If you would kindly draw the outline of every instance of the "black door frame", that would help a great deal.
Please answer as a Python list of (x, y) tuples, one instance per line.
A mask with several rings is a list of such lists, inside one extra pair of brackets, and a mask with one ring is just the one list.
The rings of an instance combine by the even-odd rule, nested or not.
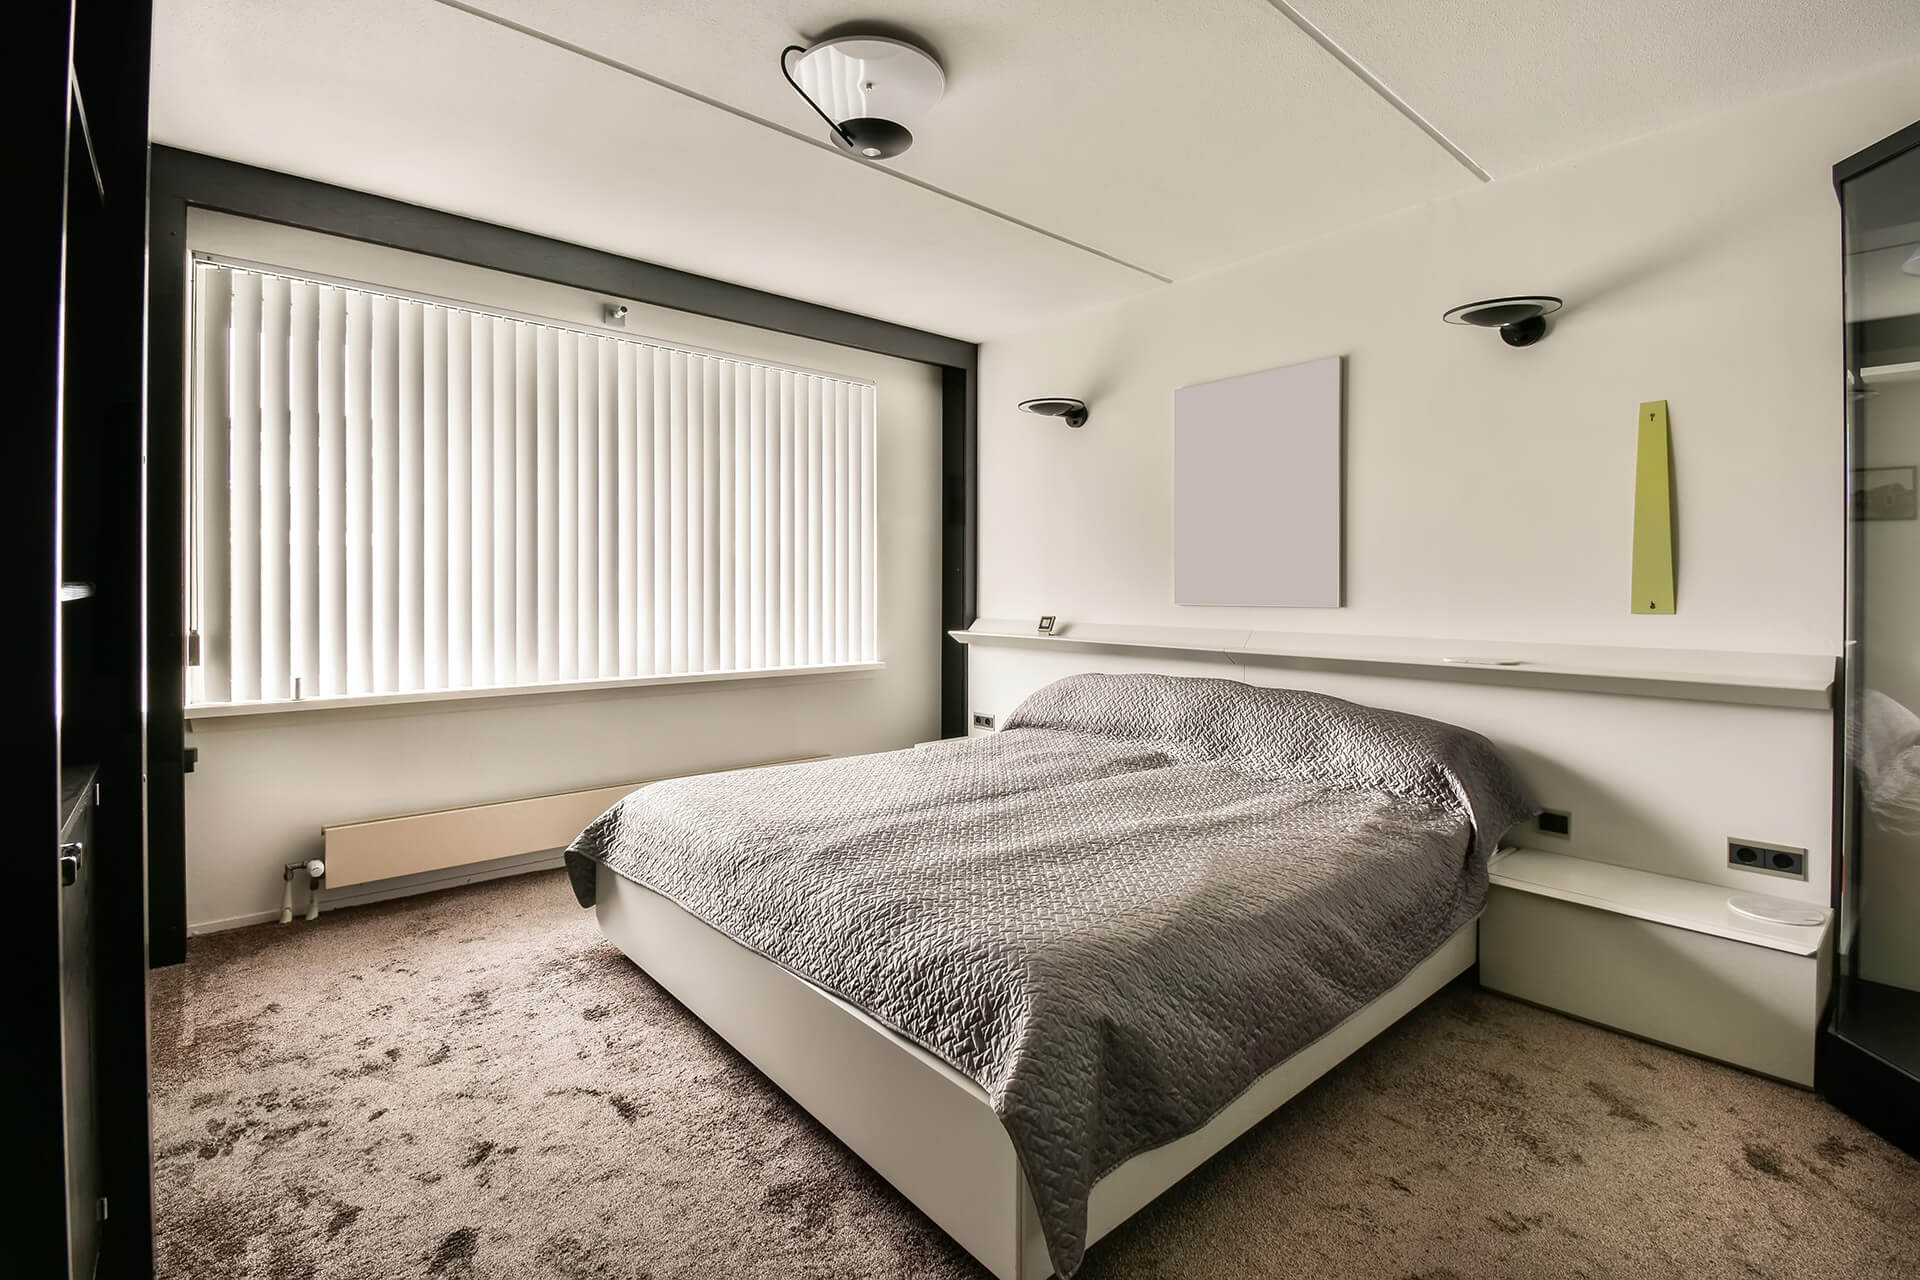
[[(68, 1167), (94, 1170), (91, 1188), (108, 1212), (98, 1238), (97, 1275), (111, 1277), (151, 1274), (150, 1152), (148, 1128), (142, 704), (141, 507), (146, 345), (144, 329), (151, 5), (80, 1), (20, 7), (13, 37), (15, 72), (7, 81), (13, 131), (14, 204), (20, 216), (18, 383), (4, 479), (8, 535), (4, 595), (20, 616), (8, 631), (16, 676), (26, 692), (7, 781), (18, 826), (13, 838), (17, 903), (5, 939), (13, 1017), (8, 1051), (0, 1055), (10, 1192), (0, 1212), (11, 1275), (64, 1275), (67, 1269)], [(102, 799), (77, 879), (92, 882), (92, 935), (84, 944), (92, 979), (94, 1153), (67, 1151), (61, 973), (59, 840), (63, 765), (92, 767)], [(61, 577), (87, 581), (92, 594), (61, 603)]]
[[(420, 206), (182, 150), (155, 145), (151, 154), (148, 357), (149, 378), (148, 531), (149, 845), (150, 954), (153, 965), (177, 964), (185, 954), (184, 770), (184, 526), (188, 251), (185, 231), (189, 208), (202, 208), (414, 252), (659, 306), (933, 365), (942, 370), (942, 631), (970, 626), (976, 607), (977, 446), (977, 344)], [(942, 634), (942, 735), (963, 736), (967, 725), (965, 648)]]

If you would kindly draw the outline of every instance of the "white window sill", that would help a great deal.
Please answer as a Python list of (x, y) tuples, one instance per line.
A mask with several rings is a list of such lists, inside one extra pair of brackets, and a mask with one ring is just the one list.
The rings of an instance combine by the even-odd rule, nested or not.
[(732, 670), (536, 684), (477, 689), (456, 689), (273, 701), (253, 701), (188, 705), (183, 712), (187, 721), (239, 717), (426, 704), (462, 703), (528, 696), (600, 692), (693, 684), (870, 672), (884, 669), (884, 662), (808, 665), (748, 670)]

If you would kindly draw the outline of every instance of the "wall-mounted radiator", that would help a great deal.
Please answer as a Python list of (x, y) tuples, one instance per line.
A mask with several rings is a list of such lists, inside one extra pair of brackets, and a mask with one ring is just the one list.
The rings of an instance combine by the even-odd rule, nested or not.
[[(636, 788), (661, 777), (592, 788), (324, 826), (326, 886), (335, 888), (475, 864), (565, 847), (588, 823)], [(743, 767), (796, 763), (824, 757), (808, 756)], [(665, 777), (727, 771), (701, 770)]]

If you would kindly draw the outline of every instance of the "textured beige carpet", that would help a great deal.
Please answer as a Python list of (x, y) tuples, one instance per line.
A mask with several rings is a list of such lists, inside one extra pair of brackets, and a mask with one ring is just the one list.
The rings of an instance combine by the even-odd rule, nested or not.
[[(967, 1277), (986, 1275), (904, 1201), (606, 943), (554, 872), (194, 940), (187, 964), (155, 974), (153, 1009), (157, 1213), (161, 1271), (165, 1277), (392, 1278)], [(1128, 1277), (1846, 1277), (1920, 1276), (1920, 1167), (1808, 1094), (1612, 1034), (1455, 984), (1090, 1252), (1088, 1280)]]

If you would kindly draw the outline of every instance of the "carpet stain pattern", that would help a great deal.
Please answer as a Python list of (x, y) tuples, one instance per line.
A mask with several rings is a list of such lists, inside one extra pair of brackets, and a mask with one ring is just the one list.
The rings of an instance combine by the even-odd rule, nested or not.
[[(391, 1280), (398, 1277), (680, 1280), (693, 1277), (984, 1280), (985, 1271), (604, 940), (555, 871), (193, 940), (186, 963), (153, 975), (155, 1177), (160, 1274), (170, 1280)], [(1092, 1249), (1081, 1273), (1087, 1280), (1352, 1276), (1383, 1280), (1507, 1277), (1864, 1277), (1920, 1275), (1920, 1165), (1810, 1095), (1455, 984)]]

